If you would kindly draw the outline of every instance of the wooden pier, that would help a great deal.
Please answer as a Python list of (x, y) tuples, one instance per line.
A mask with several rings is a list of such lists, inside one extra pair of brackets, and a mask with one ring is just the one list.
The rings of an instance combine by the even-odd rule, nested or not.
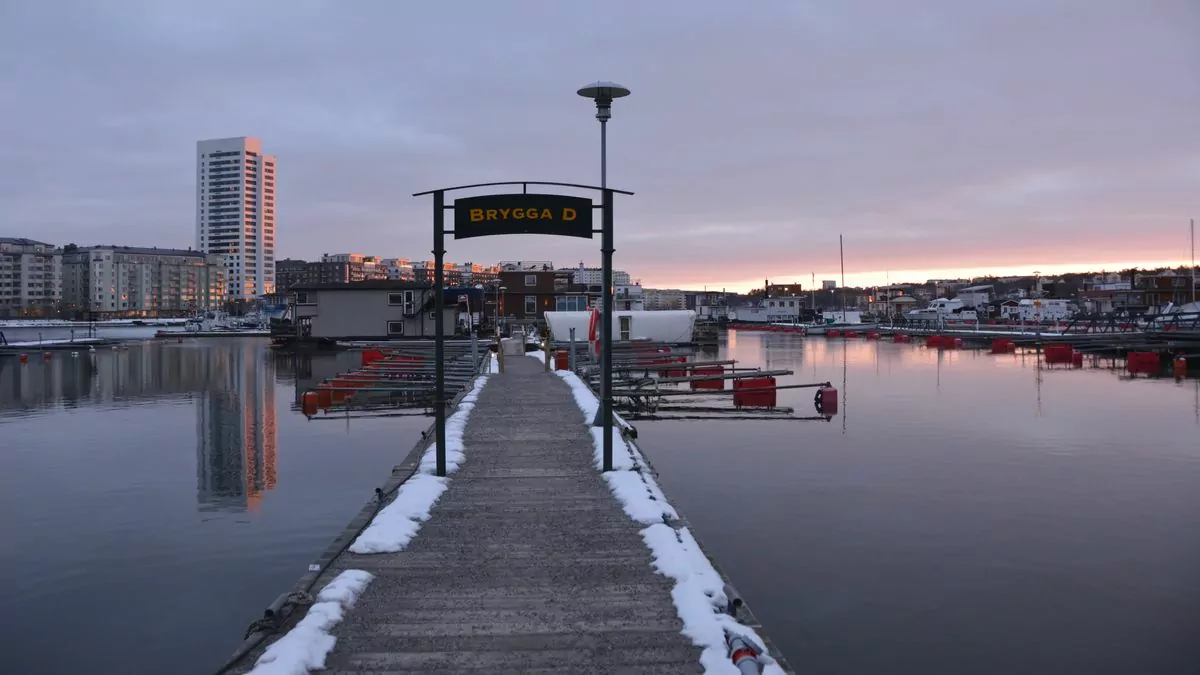
[[(568, 384), (533, 357), (510, 358), (478, 393), (462, 434), (465, 457), (413, 540), (397, 552), (360, 554), (345, 550), (376, 512), (370, 504), (328, 553), (322, 569), (301, 585), (317, 591), (348, 570), (362, 570), (374, 576), (339, 622), (327, 631), (337, 640), (324, 660), (324, 672), (341, 674), (428, 673), (641, 673), (661, 675), (703, 672), (701, 661), (724, 660), (713, 672), (739, 673), (726, 651), (689, 636), (672, 595), (678, 581), (657, 571), (646, 531), (653, 527), (677, 533), (687, 527), (681, 518), (664, 516), (657, 526), (631, 518), (596, 465), (593, 436)], [(726, 627), (735, 613), (739, 625), (756, 629), (768, 673), (792, 673), (726, 580), (716, 593), (728, 601), (728, 613), (713, 612)], [(304, 613), (302, 606), (266, 640), (242, 648), (244, 655), (222, 672), (251, 673), (265, 648), (295, 625)], [(426, 448), (424, 443), (392, 474), (396, 483), (416, 472)], [(644, 471), (652, 484), (650, 467), (635, 463), (631, 470)], [(696, 634), (694, 614), (689, 633)]]

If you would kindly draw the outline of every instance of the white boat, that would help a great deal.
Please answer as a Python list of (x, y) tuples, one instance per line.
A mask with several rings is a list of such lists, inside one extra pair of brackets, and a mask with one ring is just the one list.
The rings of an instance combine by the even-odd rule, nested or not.
[(964, 308), (964, 303), (957, 299), (939, 298), (931, 302), (926, 308), (910, 310), (904, 314), (907, 321), (958, 321), (973, 322), (978, 320), (978, 316), (975, 310)]
[[(638, 310), (613, 310), (612, 338), (617, 341), (646, 340), (670, 344), (684, 344), (693, 342), (693, 331), (697, 312), (690, 310), (664, 310), (660, 311)], [(591, 317), (591, 311), (546, 311), (545, 317), (550, 330), (551, 339), (561, 344), (571, 340), (571, 329), (574, 328), (574, 339), (578, 342), (588, 342)]]
[(862, 312), (855, 310), (825, 310), (821, 315), (818, 321), (805, 326), (807, 335), (822, 335), (831, 330), (868, 330), (876, 327), (876, 324), (863, 324), (862, 319)]

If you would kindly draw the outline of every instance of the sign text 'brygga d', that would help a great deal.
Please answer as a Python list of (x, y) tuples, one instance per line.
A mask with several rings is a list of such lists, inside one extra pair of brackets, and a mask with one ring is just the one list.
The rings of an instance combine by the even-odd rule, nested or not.
[(496, 194), (456, 199), (454, 203), (454, 239), (507, 234), (541, 234), (591, 238), (593, 218), (591, 200), (579, 197), (545, 194)]

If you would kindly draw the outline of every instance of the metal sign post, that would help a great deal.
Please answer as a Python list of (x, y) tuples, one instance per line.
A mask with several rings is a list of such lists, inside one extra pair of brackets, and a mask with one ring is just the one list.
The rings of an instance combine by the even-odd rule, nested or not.
[[(543, 234), (591, 239), (598, 232), (601, 236), (601, 249), (604, 272), (602, 331), (606, 337), (612, 335), (612, 288), (611, 267), (614, 248), (614, 194), (634, 195), (628, 191), (580, 184), (536, 181), (512, 181), (458, 186), (416, 193), (413, 197), (432, 195), (434, 203), (434, 253), (435, 365), (436, 475), (446, 476), (446, 429), (444, 300), (445, 210), (454, 210), (454, 239), (510, 234)], [(613, 426), (611, 390), (612, 374), (612, 351), (610, 341), (605, 337), (602, 362), (600, 411), (603, 428), (603, 471), (611, 471), (613, 467)], [(599, 191), (603, 195), (599, 206), (589, 199), (567, 195), (528, 193), (528, 185), (552, 186)], [(462, 198), (449, 205), (445, 204), (445, 193), (474, 188), (520, 185), (523, 192), (484, 195)], [(600, 231), (593, 228), (593, 211), (598, 208), (602, 211)], [(503, 373), (503, 353), (499, 357)]]

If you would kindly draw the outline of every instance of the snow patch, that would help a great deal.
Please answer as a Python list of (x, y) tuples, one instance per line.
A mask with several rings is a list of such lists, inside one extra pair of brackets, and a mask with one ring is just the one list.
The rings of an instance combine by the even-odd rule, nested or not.
[[(598, 470), (603, 467), (603, 427), (590, 426), (596, 415), (599, 405), (599, 401), (588, 385), (574, 373), (569, 371), (553, 371), (569, 385), (576, 403), (583, 415), (584, 423), (588, 425), (593, 438), (594, 454), (594, 464)], [(613, 470), (631, 470), (638, 466), (645, 466), (646, 462), (637, 450), (628, 445), (620, 433), (619, 426), (628, 426), (614, 414), (615, 422), (612, 430), (613, 446)]]
[(683, 633), (702, 649), (700, 661), (705, 673), (738, 675), (741, 671), (729, 660), (726, 633), (738, 635), (757, 648), (760, 659), (764, 661), (763, 675), (784, 675), (784, 671), (770, 656), (761, 637), (751, 628), (742, 624), (725, 612), (729, 599), (725, 594), (723, 580), (710, 563), (687, 528), (674, 529), (662, 523), (646, 527), (641, 534), (652, 554), (654, 569), (675, 582), (671, 597), (684, 624)]
[[(742, 624), (726, 613), (729, 600), (724, 591), (724, 582), (687, 528), (675, 529), (663, 522), (664, 518), (679, 518), (648, 470), (648, 465), (638, 449), (630, 445), (620, 436), (618, 426), (628, 426), (618, 418), (613, 429), (613, 471), (601, 474), (627, 514), (634, 522), (649, 526), (639, 532), (652, 554), (654, 570), (673, 580), (672, 600), (684, 625), (683, 634), (702, 649), (700, 661), (705, 673), (739, 675), (741, 671), (729, 660), (726, 634), (738, 635), (757, 648), (764, 663), (763, 675), (783, 675), (784, 671), (770, 656), (761, 637), (751, 628)], [(597, 397), (583, 380), (570, 371), (555, 371), (568, 385), (593, 438), (595, 466), (602, 469), (603, 428), (591, 426), (599, 405)]]
[(404, 549), (418, 533), (421, 524), (429, 519), (432, 507), (448, 487), (446, 478), (426, 473), (419, 473), (408, 480), (400, 487), (394, 500), (380, 511), (349, 548), (352, 553), (366, 554), (396, 552)]
[[(397, 552), (403, 550), (417, 534), (422, 523), (429, 519), (432, 508), (448, 486), (448, 478), (436, 476), (436, 439), (421, 457), (417, 473), (400, 486), (393, 501), (382, 509), (348, 549), (354, 553), (364, 554)], [(470, 413), (476, 405), (479, 394), (487, 383), (488, 375), (476, 378), (473, 388), (460, 401), (455, 411), (446, 421), (446, 469), (448, 474), (456, 471), (465, 459), (463, 439)]]
[(546, 356), (544, 350), (536, 350), (536, 351), (525, 352), (525, 356), (537, 359), (543, 366), (546, 362)]
[(333, 650), (337, 639), (328, 631), (343, 619), (345, 611), (351, 607), (373, 577), (369, 572), (358, 570), (347, 570), (340, 574), (321, 590), (304, 618), (286, 634), (268, 647), (260, 657), (248, 675), (305, 675), (313, 670), (324, 669), (326, 656)]
[(604, 473), (603, 477), (629, 517), (636, 522), (647, 525), (657, 523), (661, 524), (664, 518), (677, 519), (679, 515), (667, 501), (661, 490), (649, 474), (637, 471), (613, 471)]

